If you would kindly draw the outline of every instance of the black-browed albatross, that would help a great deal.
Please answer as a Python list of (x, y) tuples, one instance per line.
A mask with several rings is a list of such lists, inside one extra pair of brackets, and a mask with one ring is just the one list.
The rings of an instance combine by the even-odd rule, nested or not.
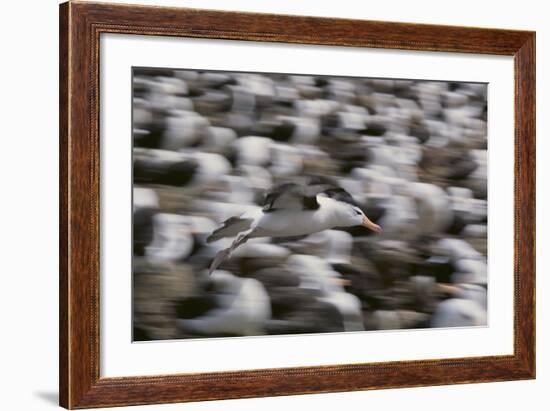
[(225, 258), (229, 257), (235, 249), (251, 238), (266, 237), (289, 237), (307, 235), (328, 229), (340, 227), (363, 226), (375, 232), (381, 232), (381, 227), (371, 221), (359, 207), (350, 194), (341, 188), (330, 184), (313, 184), (305, 186), (294, 183), (284, 183), (276, 187), (265, 196), (263, 207), (248, 211), (238, 217), (232, 217), (225, 221), (222, 226), (214, 231), (207, 239), (208, 243), (227, 237), (236, 237), (231, 246), (218, 252), (210, 266), (209, 273), (213, 272)]

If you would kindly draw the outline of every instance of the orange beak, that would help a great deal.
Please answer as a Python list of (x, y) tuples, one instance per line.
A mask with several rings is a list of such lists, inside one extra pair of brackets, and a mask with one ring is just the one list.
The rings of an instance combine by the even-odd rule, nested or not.
[(382, 230), (380, 226), (374, 223), (365, 216), (363, 219), (362, 224), (365, 227), (377, 233), (380, 233)]
[(437, 289), (441, 292), (449, 295), (453, 297), (457, 297), (461, 295), (461, 290), (460, 288), (450, 284), (440, 283), (438, 284), (437, 285)]
[(333, 278), (332, 281), (336, 284), (342, 286), (347, 286), (351, 285), (351, 281), (347, 279), (341, 278)]

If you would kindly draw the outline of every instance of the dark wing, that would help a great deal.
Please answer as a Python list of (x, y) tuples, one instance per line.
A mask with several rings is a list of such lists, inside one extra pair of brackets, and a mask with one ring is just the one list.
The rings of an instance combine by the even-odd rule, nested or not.
[(237, 217), (232, 217), (224, 221), (221, 227), (213, 231), (211, 235), (207, 239), (207, 244), (225, 237), (233, 237), (237, 235), (241, 232), (249, 229), (254, 220), (250, 219)]
[(277, 186), (270, 192), (266, 196), (263, 205), (263, 212), (271, 212), (277, 210), (317, 210), (320, 206), (317, 200), (317, 195), (322, 195), (359, 207), (359, 205), (347, 191), (340, 187), (334, 184), (332, 180), (325, 177), (317, 177), (311, 179), (308, 185), (304, 186), (294, 183), (285, 183)]
[(317, 194), (320, 192), (314, 187), (307, 187), (292, 183), (285, 183), (275, 187), (273, 190), (266, 195), (263, 205), (263, 212), (270, 212), (280, 210), (315, 210), (319, 208), (319, 205), (317, 201)]
[(335, 200), (347, 203), (360, 208), (360, 206), (351, 195), (351, 194), (339, 186), (337, 184), (334, 179), (322, 176), (317, 176), (310, 179), (309, 185), (312, 189), (316, 189), (318, 194), (323, 194)]
[(322, 191), (322, 193), (335, 200), (347, 203), (354, 206), (359, 207), (360, 206), (351, 195), (346, 191), (340, 187), (329, 187)]

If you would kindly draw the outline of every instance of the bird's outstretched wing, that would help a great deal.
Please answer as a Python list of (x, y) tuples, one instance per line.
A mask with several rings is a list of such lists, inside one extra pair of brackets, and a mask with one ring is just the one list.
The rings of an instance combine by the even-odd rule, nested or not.
[(331, 179), (324, 177), (315, 177), (310, 180), (307, 186), (300, 185), (295, 183), (285, 183), (277, 186), (266, 195), (263, 205), (263, 212), (270, 212), (280, 210), (315, 210), (319, 208), (319, 204), (317, 200), (317, 195), (324, 195), (331, 198), (357, 206), (359, 205), (348, 192), (334, 183)]
[(335, 186), (331, 186), (323, 189), (319, 194), (323, 194), (338, 201), (344, 202), (352, 205), (360, 208), (360, 204), (356, 202), (349, 192), (340, 187)]
[(241, 232), (250, 229), (251, 226), (254, 220), (251, 218), (236, 217), (232, 217), (223, 222), (222, 226), (214, 231), (210, 235), (207, 239), (207, 244), (225, 237), (232, 237), (237, 235)]
[(218, 252), (214, 258), (209, 268), (209, 275), (215, 270), (219, 267), (219, 266), (226, 258), (230, 258), (232, 253), (241, 245), (245, 243), (249, 239), (249, 235), (252, 233), (253, 229), (249, 229), (249, 230), (241, 232), (235, 239), (232, 243), (231, 246)]
[(272, 212), (278, 210), (295, 210), (299, 211), (304, 210), (314, 210), (320, 208), (316, 198), (318, 191), (310, 187), (303, 186), (295, 183), (284, 183), (273, 188), (270, 192), (266, 194), (262, 208), (263, 212)]
[(308, 183), (309, 186), (317, 190), (319, 195), (324, 195), (333, 199), (350, 204), (354, 206), (360, 207), (360, 204), (355, 201), (351, 194), (338, 185), (334, 179), (328, 177), (322, 176), (315, 176), (310, 179)]

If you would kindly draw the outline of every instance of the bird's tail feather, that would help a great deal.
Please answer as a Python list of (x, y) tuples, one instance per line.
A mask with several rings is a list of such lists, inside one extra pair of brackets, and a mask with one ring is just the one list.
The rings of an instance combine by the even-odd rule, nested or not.
[(236, 217), (232, 217), (225, 221), (224, 221), (222, 226), (214, 231), (212, 233), (207, 239), (207, 244), (217, 240), (228, 237), (233, 237), (237, 235), (241, 232), (249, 229), (254, 219)]

